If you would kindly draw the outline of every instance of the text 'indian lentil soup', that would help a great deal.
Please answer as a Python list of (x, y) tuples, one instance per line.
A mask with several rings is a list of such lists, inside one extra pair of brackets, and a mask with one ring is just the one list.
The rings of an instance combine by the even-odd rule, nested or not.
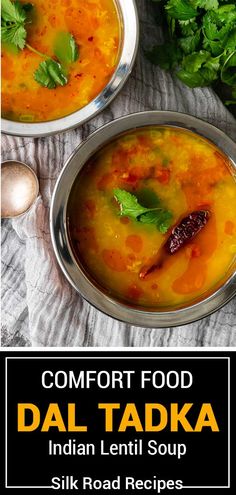
[[(25, 46), (21, 49), (13, 44), (3, 43), (2, 58), (2, 115), (7, 119), (26, 122), (36, 122), (53, 120), (70, 114), (82, 108), (94, 99), (104, 88), (112, 77), (118, 61), (120, 40), (121, 36), (119, 17), (114, 0), (51, 0), (47, 2), (43, 0), (34, 0), (30, 11), (21, 15), (27, 15), (24, 24), (27, 34)], [(29, 2), (21, 0), (20, 9)], [(49, 58), (61, 66), (52, 65)], [(40, 65), (43, 61), (44, 65), (36, 75)]]
[(130, 304), (154, 308), (184, 306), (210, 292), (225, 278), (227, 271), (232, 269), (236, 254), (236, 182), (228, 159), (210, 142), (191, 132), (169, 127), (147, 127), (121, 136), (95, 154), (78, 175), (71, 192), (68, 205), (68, 229), (73, 252), (87, 272), (104, 290), (117, 299)]

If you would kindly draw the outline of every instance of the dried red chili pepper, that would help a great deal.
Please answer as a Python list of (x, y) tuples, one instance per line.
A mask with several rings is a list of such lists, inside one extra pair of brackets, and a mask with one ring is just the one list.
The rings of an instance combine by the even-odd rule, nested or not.
[(210, 212), (207, 210), (201, 210), (193, 212), (186, 217), (182, 219), (176, 227), (174, 227), (169, 237), (166, 242), (159, 251), (155, 260), (152, 264), (147, 265), (143, 266), (139, 274), (140, 279), (145, 279), (147, 275), (148, 275), (157, 269), (161, 269), (168, 255), (172, 255), (176, 253), (179, 249), (189, 242), (199, 233), (209, 220), (210, 216)]
[(168, 254), (174, 254), (182, 247), (187, 243), (191, 241), (202, 229), (208, 221), (210, 217), (209, 211), (205, 210), (198, 211), (194, 211), (186, 217), (173, 229), (171, 234), (168, 239), (164, 245), (164, 249), (166, 250)]

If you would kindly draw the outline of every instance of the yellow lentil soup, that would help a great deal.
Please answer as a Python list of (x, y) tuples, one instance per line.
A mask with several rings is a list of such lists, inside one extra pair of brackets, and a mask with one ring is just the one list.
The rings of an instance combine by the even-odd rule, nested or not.
[[(21, 50), (11, 45), (3, 44), (2, 57), (2, 116), (10, 120), (29, 122), (42, 122), (56, 119), (70, 114), (82, 108), (94, 99), (104, 88), (112, 77), (118, 61), (120, 40), (120, 28), (119, 17), (114, 0), (51, 0), (47, 2), (43, 0), (33, 0), (32, 21), (26, 24), (27, 32), (27, 45)], [(34, 74), (43, 58), (29, 49), (28, 45), (54, 59), (55, 59), (55, 43), (61, 33), (71, 33), (78, 47), (79, 57), (69, 67), (67, 84), (51, 89), (40, 86), (34, 78)], [(28, 2), (23, 0), (22, 5)]]
[[(128, 304), (156, 309), (166, 307), (184, 306), (207, 295), (223, 281), (228, 271), (232, 269), (236, 253), (236, 182), (228, 160), (216, 147), (206, 140), (192, 132), (169, 127), (157, 127), (148, 127), (122, 135), (94, 155), (78, 175), (71, 192), (68, 205), (68, 230), (72, 249), (78, 260), (96, 283), (113, 297)], [(156, 224), (139, 221), (141, 217), (135, 219), (130, 214), (124, 215), (116, 196), (116, 190), (128, 192), (144, 207), (155, 206), (155, 201), (172, 215), (166, 228), (158, 229)], [(175, 253), (166, 252), (160, 264), (156, 261), (175, 232), (193, 212), (204, 212), (206, 220), (197, 234), (185, 242)], [(153, 267), (149, 271), (144, 267)]]

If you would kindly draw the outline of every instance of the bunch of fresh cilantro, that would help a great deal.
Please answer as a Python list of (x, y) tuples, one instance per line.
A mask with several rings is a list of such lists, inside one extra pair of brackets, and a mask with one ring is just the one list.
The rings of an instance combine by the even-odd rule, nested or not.
[(156, 45), (146, 54), (150, 61), (167, 70), (174, 70), (177, 77), (189, 87), (209, 86), (218, 81), (226, 84), (231, 90), (231, 98), (225, 104), (236, 104), (236, 2), (224, 0), (152, 0), (156, 5), (158, 12), (163, 14), (167, 28), (167, 39), (164, 45)]
[(23, 4), (17, 1), (5, 0), (1, 0), (1, 42), (14, 47), (19, 50), (22, 50), (26, 47), (44, 59), (39, 65), (37, 70), (34, 73), (34, 78), (40, 85), (50, 89), (56, 88), (58, 85), (64, 86), (68, 81), (67, 74), (69, 64), (77, 60), (78, 56), (78, 48), (74, 39), (70, 33), (60, 33), (55, 43), (54, 52), (58, 60), (54, 60), (46, 54), (42, 53), (27, 43), (27, 24), (32, 22), (30, 15), (33, 9), (33, 4)]

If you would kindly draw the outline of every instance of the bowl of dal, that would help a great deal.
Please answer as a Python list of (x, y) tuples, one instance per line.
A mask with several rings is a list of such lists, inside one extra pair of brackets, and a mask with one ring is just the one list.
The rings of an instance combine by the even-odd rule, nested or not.
[[(44, 0), (34, 0), (33, 5), (23, 0), (17, 5), (17, 16), (11, 12), (13, 25), (9, 20), (9, 13), (5, 13), (6, 34), (2, 41), (2, 131), (7, 134), (36, 137), (45, 136), (66, 130), (80, 125), (93, 117), (107, 106), (122, 88), (132, 69), (137, 51), (139, 34), (138, 19), (135, 0), (85, 0), (81, 2), (74, 0), (54, 0), (45, 3)], [(19, 30), (19, 35), (11, 43), (7, 40), (12, 38), (12, 26)]]
[(65, 275), (74, 288), (88, 301), (101, 311), (117, 319), (134, 325), (150, 327), (166, 327), (180, 325), (191, 322), (208, 315), (228, 302), (236, 293), (235, 271), (236, 267), (236, 144), (221, 131), (213, 126), (192, 116), (174, 112), (153, 111), (134, 114), (118, 119), (98, 130), (76, 149), (66, 163), (57, 182), (51, 208), (50, 227), (54, 249), (59, 263)]

